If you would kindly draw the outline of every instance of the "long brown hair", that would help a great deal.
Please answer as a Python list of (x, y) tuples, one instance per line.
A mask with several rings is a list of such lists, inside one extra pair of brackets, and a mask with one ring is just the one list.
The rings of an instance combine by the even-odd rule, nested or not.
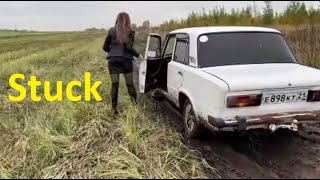
[(128, 42), (129, 40), (129, 36), (131, 32), (131, 21), (129, 15), (125, 12), (120, 12), (117, 17), (115, 26), (116, 34), (116, 42), (120, 44), (123, 44)]

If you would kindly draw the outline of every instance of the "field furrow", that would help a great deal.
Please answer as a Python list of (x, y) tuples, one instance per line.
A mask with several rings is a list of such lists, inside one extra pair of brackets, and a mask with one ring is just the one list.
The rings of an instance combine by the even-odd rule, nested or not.
[[(110, 106), (110, 82), (107, 68), (107, 62), (102, 47), (104, 37), (100, 35), (94, 39), (89, 38), (64, 44), (37, 52), (31, 51), (23, 56), (6, 61), (1, 64), (0, 77), (1, 88), (0, 93), (0, 140), (0, 178), (119, 178), (206, 178), (208, 173), (214, 174), (214, 169), (208, 168), (207, 164), (186, 147), (182, 142), (182, 137), (168, 126), (156, 113), (152, 113), (152, 107), (147, 99), (141, 99), (141, 105), (135, 106), (130, 102), (123, 79), (120, 86), (121, 98), (120, 116), (113, 116)], [(65, 95), (65, 89), (63, 89), (63, 101), (49, 102), (44, 99), (44, 86), (39, 86), (36, 94), (43, 99), (39, 102), (32, 102), (29, 92), (22, 102), (9, 102), (7, 93), (16, 94), (17, 92), (8, 86), (8, 78), (14, 73), (22, 73), (26, 76), (25, 80), (19, 82), (30, 92), (27, 83), (31, 75), (35, 75), (42, 82), (46, 80), (51, 82), (50, 92), (53, 96), (56, 92), (56, 81), (62, 81), (64, 88), (71, 80), (77, 80), (84, 83), (84, 72), (91, 72), (91, 82), (99, 80), (103, 82), (98, 89), (103, 101), (97, 103), (94, 99), (89, 102), (82, 100), (78, 102), (70, 102)], [(73, 95), (84, 95), (83, 88), (73, 88)]]

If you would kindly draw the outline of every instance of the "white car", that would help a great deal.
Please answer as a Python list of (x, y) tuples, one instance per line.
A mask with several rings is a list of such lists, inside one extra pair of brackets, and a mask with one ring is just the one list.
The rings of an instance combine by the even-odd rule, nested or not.
[(279, 128), (286, 128), (297, 131), (300, 124), (320, 123), (320, 70), (299, 64), (287, 44), (281, 32), (271, 28), (255, 27), (236, 27), (232, 26), (224, 27), (199, 27), (180, 29), (168, 33), (162, 47), (161, 36), (157, 34), (150, 34), (148, 38), (145, 59), (141, 62), (139, 70), (139, 93), (146, 93), (156, 90), (181, 110), (187, 135), (192, 138), (200, 134), (203, 127), (218, 131), (236, 131), (260, 128), (269, 129), (272, 133)]

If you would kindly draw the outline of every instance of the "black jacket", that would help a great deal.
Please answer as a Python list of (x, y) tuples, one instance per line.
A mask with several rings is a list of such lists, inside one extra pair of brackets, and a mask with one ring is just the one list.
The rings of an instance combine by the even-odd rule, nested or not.
[(128, 43), (122, 44), (118, 44), (116, 41), (116, 32), (114, 27), (113, 27), (109, 29), (108, 34), (106, 38), (103, 46), (103, 50), (108, 53), (107, 59), (114, 58), (118, 58), (133, 59), (133, 56), (138, 57), (139, 57), (139, 53), (133, 48), (134, 38), (135, 32), (133, 31), (131, 31), (130, 36), (130, 40)]

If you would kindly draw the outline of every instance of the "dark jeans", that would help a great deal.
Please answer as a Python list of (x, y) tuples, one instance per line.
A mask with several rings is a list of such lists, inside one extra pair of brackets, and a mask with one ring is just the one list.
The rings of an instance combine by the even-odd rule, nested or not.
[[(112, 73), (111, 75), (110, 73), (112, 84), (111, 96), (112, 98), (112, 107), (115, 111), (117, 108), (118, 102), (118, 98), (119, 80), (119, 73)], [(125, 74), (124, 75), (129, 95), (130, 95), (131, 99), (134, 103), (136, 103), (136, 99), (137, 97), (133, 82), (133, 73), (127, 73)]]

